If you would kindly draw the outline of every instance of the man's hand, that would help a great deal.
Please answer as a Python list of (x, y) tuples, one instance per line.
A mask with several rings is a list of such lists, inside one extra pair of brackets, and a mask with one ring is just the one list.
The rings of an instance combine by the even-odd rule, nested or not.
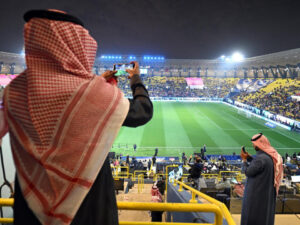
[(129, 80), (133, 75), (140, 75), (139, 63), (137, 61), (133, 61), (131, 62), (130, 63), (130, 64), (134, 64), (134, 68), (132, 69), (126, 69), (126, 72), (130, 75), (128, 76)]
[(109, 71), (106, 71), (102, 74), (100, 75), (107, 80), (105, 81), (107, 81), (112, 78), (114, 77), (114, 76), (117, 72), (118, 71), (113, 71), (107, 70)]
[(248, 157), (250, 157), (249, 153), (246, 151), (244, 153), (243, 148), (242, 146), (240, 157), (241, 155), (241, 157), (244, 163), (245, 162), (246, 162)]

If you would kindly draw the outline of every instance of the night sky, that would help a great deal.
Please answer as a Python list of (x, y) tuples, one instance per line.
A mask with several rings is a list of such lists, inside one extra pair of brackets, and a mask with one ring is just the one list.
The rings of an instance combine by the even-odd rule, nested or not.
[(35, 0), (2, 0), (0, 8), (0, 51), (20, 53), (23, 46), (23, 14), (28, 10), (54, 8), (66, 11), (80, 18), (98, 43), (98, 55), (107, 54), (160, 55), (169, 58), (184, 58), (213, 59), (223, 54), (230, 55), (237, 50), (241, 52), (247, 57), (261, 55), (300, 47), (300, 0), (185, 0), (100, 0), (96, 1), (82, 0), (53, 0), (49, 1)]

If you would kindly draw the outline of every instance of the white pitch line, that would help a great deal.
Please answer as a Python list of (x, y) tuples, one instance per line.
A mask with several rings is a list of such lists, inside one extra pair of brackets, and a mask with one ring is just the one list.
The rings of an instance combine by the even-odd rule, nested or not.
[[(277, 129), (276, 130), (266, 129), (264, 130), (269, 131), (273, 131), (278, 133), (290, 139), (291, 139), (300, 144), (300, 141), (283, 133)], [(226, 114), (231, 116), (232, 117), (237, 120), (240, 120), (236, 118), (226, 112), (225, 112)], [(236, 113), (237, 113), (237, 109), (235, 108), (231, 108), (233, 112), (234, 110), (235, 112)], [(262, 125), (258, 123), (258, 122), (253, 119), (251, 119), (252, 121), (260, 125)], [(240, 115), (244, 116), (245, 115), (239, 114)], [(258, 130), (262, 130), (260, 129), (255, 129)], [(255, 119), (257, 119), (256, 117)]]
[(256, 130), (265, 131), (269, 131), (269, 129), (222, 129), (225, 130), (229, 130), (227, 131), (233, 130), (235, 130), (244, 131), (242, 130), (247, 131), (258, 131)]
[[(142, 146), (137, 147), (140, 149), (152, 149), (156, 148), (161, 149), (179, 149), (177, 150), (182, 149), (199, 149), (199, 147), (200, 147), (202, 146), (196, 147), (188, 147), (184, 146), (180, 147), (181, 146), (176, 147), (172, 146), (174, 147), (157, 146), (146, 146), (144, 147)], [(240, 146), (228, 147), (214, 147), (206, 146), (208, 150), (211, 149), (238, 149), (242, 148)], [(300, 149), (300, 147), (298, 148), (282, 148), (274, 147), (277, 149)], [(253, 146), (246, 146), (244, 147), (250, 148)]]
[(298, 143), (300, 144), (300, 141), (294, 138), (289, 136), (278, 130), (270, 130), (276, 132), (277, 132), (286, 137), (293, 140)]

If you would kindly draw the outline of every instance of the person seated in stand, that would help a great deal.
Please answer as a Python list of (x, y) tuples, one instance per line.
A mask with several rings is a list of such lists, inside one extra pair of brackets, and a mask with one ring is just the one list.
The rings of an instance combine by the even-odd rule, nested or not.
[(296, 176), (300, 175), (300, 164), (298, 164), (298, 167), (295, 173), (295, 175), (298, 175)]
[(224, 176), (220, 182), (216, 184), (216, 189), (220, 189), (231, 188), (230, 180), (228, 179)]

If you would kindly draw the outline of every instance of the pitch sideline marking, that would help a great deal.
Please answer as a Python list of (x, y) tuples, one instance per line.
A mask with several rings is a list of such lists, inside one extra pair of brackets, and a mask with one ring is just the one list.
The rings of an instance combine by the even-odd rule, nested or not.
[[(296, 139), (285, 134), (278, 130), (271, 130), (265, 129), (263, 130), (276, 132), (278, 133), (290, 139), (291, 139), (296, 142), (300, 144), (300, 141), (299, 141)], [(233, 108), (231, 107), (232, 110), (230, 110), (234, 112), (237, 113), (237, 109), (235, 108)], [(232, 117), (237, 120), (240, 120), (231, 115), (226, 112), (225, 112), (226, 114), (231, 116)], [(252, 119), (251, 120), (257, 124), (262, 125), (256, 121)], [(240, 115), (244, 116), (245, 115), (239, 114)], [(261, 129), (257, 129), (255, 130), (259, 130)], [(255, 119), (257, 119), (256, 117)], [(242, 128), (241, 130), (243, 130)]]

